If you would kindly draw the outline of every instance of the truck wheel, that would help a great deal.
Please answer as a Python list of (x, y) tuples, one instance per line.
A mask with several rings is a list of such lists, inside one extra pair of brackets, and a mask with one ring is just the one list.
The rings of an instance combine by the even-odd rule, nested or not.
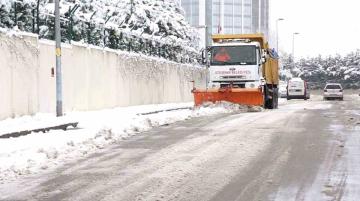
[(265, 108), (270, 109), (274, 109), (274, 102), (271, 98), (271, 100), (268, 100), (267, 107)]
[[(264, 102), (264, 108), (267, 109), (276, 109), (278, 106), (278, 88), (276, 86), (272, 85), (265, 85), (264, 88), (265, 93)], [(272, 98), (269, 98), (270, 97)]]
[[(278, 108), (279, 90), (276, 86), (266, 86), (265, 89), (265, 109), (276, 109)], [(272, 98), (269, 98), (270, 97)]]
[(267, 109), (273, 109), (273, 103), (274, 105), (273, 100), (274, 99), (267, 98), (267, 96), (265, 96), (264, 108)]

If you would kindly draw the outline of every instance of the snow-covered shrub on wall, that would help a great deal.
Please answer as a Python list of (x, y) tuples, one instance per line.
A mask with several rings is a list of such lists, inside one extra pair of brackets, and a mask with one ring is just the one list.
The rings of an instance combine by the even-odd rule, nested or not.
[[(60, 7), (63, 42), (78, 41), (99, 46), (104, 46), (112, 48), (138, 52), (162, 57), (179, 62), (195, 62), (199, 57), (197, 46), (199, 39), (197, 31), (189, 25), (185, 19), (179, 2), (176, 0), (169, 1), (165, 0), (61, 0)], [(13, 29), (14, 28), (39, 34), (40, 38), (54, 39), (54, 0), (0, 0), (0, 27)]]

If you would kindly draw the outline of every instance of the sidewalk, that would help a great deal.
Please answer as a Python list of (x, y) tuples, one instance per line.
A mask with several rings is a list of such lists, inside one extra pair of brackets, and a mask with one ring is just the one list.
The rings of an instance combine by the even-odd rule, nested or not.
[[(230, 113), (235, 111), (239, 111), (239, 107), (231, 104), (210, 105), (206, 107), (169, 111), (157, 113), (152, 112), (156, 111), (187, 107), (192, 107), (193, 103), (182, 103), (178, 104), (173, 104), (151, 105), (128, 107), (105, 110), (88, 112), (75, 112), (67, 113), (65, 117), (57, 118), (52, 114), (41, 114), (0, 121), (0, 134), (7, 132), (14, 132), (25, 129), (42, 127), (72, 121), (79, 122), (78, 128), (65, 131), (61, 130), (50, 131), (47, 133), (34, 133), (16, 138), (0, 139), (0, 182), (6, 182), (6, 180), (13, 180), (23, 175), (27, 175), (39, 172), (85, 156), (103, 148), (141, 132), (149, 130), (152, 128), (196, 117), (224, 113)], [(139, 113), (150, 113), (146, 115), (139, 115)]]

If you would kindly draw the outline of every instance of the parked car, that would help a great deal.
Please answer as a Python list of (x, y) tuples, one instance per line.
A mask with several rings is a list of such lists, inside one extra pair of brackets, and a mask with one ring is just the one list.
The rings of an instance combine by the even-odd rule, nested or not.
[(305, 100), (310, 99), (310, 92), (309, 87), (306, 81), (305, 81), (300, 78), (292, 78), (292, 79), (288, 81), (287, 90), (287, 98), (288, 100), (295, 99), (303, 99)]
[(326, 100), (333, 100), (337, 99), (339, 100), (343, 100), (343, 89), (341, 85), (342, 84), (336, 83), (328, 83), (324, 88), (323, 99)]
[(287, 83), (284, 81), (280, 81), (279, 86), (279, 92), (280, 98), (286, 98), (287, 96)]

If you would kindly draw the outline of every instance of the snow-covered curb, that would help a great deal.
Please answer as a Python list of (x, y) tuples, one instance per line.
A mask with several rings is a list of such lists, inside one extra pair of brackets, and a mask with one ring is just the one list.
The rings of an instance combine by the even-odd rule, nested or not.
[(215, 105), (210, 104), (191, 110), (179, 110), (146, 115), (137, 115), (143, 113), (182, 107), (191, 107), (193, 103), (184, 103), (182, 104), (171, 104), (155, 105), (137, 106), (90, 112), (73, 112), (66, 115), (66, 117), (59, 119), (49, 114), (39, 114), (33, 117), (25, 117), (5, 120), (0, 122), (0, 133), (6, 131), (12, 131), (16, 129), (21, 129), (45, 126), (66, 121), (78, 121), (80, 129), (65, 131), (51, 131), (45, 134), (41, 133), (36, 133), (18, 138), (0, 139), (0, 182), (4, 182), (9, 180), (13, 180), (22, 175), (27, 175), (58, 166), (59, 165), (85, 156), (103, 148), (141, 132), (147, 131), (152, 128), (196, 117), (212, 115), (223, 113), (257, 111), (262, 110), (257, 108), (250, 108), (227, 103), (223, 103)]

